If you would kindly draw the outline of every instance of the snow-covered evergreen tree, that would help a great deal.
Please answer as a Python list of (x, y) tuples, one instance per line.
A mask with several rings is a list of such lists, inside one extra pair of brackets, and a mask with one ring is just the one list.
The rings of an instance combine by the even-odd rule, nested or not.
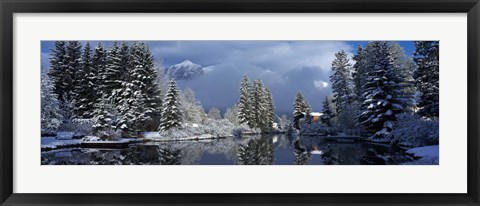
[(367, 71), (367, 69), (365, 63), (365, 58), (366, 60), (365, 54), (365, 50), (360, 44), (357, 48), (357, 53), (351, 58), (356, 62), (353, 66), (353, 72), (352, 74), (353, 80), (355, 87), (355, 94), (357, 102), (361, 103), (364, 101), (363, 90), (363, 86), (366, 82), (367, 76), (366, 77)]
[(418, 113), (424, 117), (433, 118), (438, 118), (439, 114), (439, 41), (416, 41), (415, 43), (416, 49), (414, 53), (414, 61), (418, 67), (414, 75), (416, 85), (420, 94), (417, 105), (419, 109)]
[(267, 113), (266, 109), (264, 88), (263, 84), (261, 80), (254, 80), (253, 85), (250, 102), (251, 102), (251, 110), (250, 112), (253, 118), (252, 119), (252, 126), (258, 128), (260, 128), (264, 132), (267, 128), (266, 122), (265, 118)]
[(65, 63), (66, 50), (65, 45), (66, 45), (65, 41), (57, 41), (55, 42), (55, 46), (51, 51), (51, 56), (49, 60), (50, 64), (50, 68), (48, 74), (53, 84), (54, 88), (54, 92), (58, 97), (59, 101), (63, 101), (65, 92), (66, 90), (66, 85), (64, 85), (64, 80), (67, 75), (66, 62)]
[[(119, 113), (118, 121), (116, 123), (117, 127), (116, 128), (120, 129), (124, 132), (135, 132), (137, 133), (141, 131), (145, 130), (146, 125), (151, 119), (144, 111), (145, 100), (141, 90), (133, 83), (123, 82), (120, 97), (118, 103), (114, 103), (118, 106), (116, 108)], [(112, 98), (106, 98), (108, 99), (113, 102)]]
[(163, 103), (162, 118), (160, 124), (160, 131), (167, 131), (167, 130), (181, 126), (181, 114), (179, 110), (180, 104), (179, 106), (178, 97), (178, 91), (175, 80), (173, 78), (170, 82), (168, 91), (167, 92)]
[(265, 87), (264, 91), (265, 111), (264, 115), (265, 115), (264, 119), (266, 120), (266, 124), (265, 122), (267, 128), (272, 128), (273, 124), (275, 121), (276, 116), (275, 113), (275, 108), (272, 95), (269, 89)]
[(294, 128), (299, 129), (299, 123), (300, 119), (304, 118), (306, 113), (310, 111), (311, 111), (310, 106), (307, 101), (304, 97), (301, 91), (298, 91), (296, 95), (296, 97), (293, 106), (294, 107), (293, 112), (294, 124)]
[(353, 103), (354, 99), (354, 86), (352, 76), (352, 69), (347, 53), (343, 50), (335, 54), (336, 58), (332, 61), (332, 67), (333, 74), (329, 77), (332, 84), (332, 88), (334, 93), (334, 102), (336, 105), (337, 113), (341, 114), (346, 108)]
[(332, 122), (333, 114), (331, 110), (330, 102), (328, 98), (328, 96), (326, 96), (323, 102), (323, 104), (322, 115), (320, 119), (321, 123), (326, 125), (328, 126), (332, 126)]
[(158, 84), (158, 70), (154, 62), (154, 58), (151, 52), (144, 42), (135, 42), (131, 45), (130, 52), (130, 67), (129, 67), (132, 72), (130, 72), (129, 78), (132, 83), (138, 86), (144, 96), (145, 102), (144, 109), (144, 113), (149, 116), (153, 119), (159, 119), (161, 115), (161, 109), (162, 103), (160, 86)]
[(372, 65), (367, 74), (367, 81), (364, 87), (365, 94), (365, 99), (361, 106), (362, 113), (359, 116), (359, 123), (364, 126), (365, 129), (373, 134), (372, 138), (386, 141), (390, 141), (392, 138), (391, 132), (393, 128), (393, 123), (396, 119), (396, 115), (403, 112), (403, 103), (401, 97), (401, 86), (399, 85), (400, 79), (396, 66), (393, 55), (391, 53), (386, 42), (380, 41), (369, 42), (366, 50), (368, 59), (366, 59), (369, 65)]
[(82, 54), (81, 49), (81, 43), (78, 41), (69, 41), (66, 46), (66, 53), (64, 61), (65, 61), (66, 67), (65, 66), (66, 71), (63, 82), (63, 86), (65, 90), (65, 94), (67, 99), (74, 101), (77, 100), (73, 98), (78, 95), (75, 92), (75, 88), (81, 84), (81, 77), (76, 74), (78, 70), (81, 70), (81, 58)]
[(107, 95), (103, 95), (103, 97), (99, 98), (97, 102), (94, 105), (94, 110), (92, 114), (93, 126), (92, 125), (93, 132), (97, 135), (101, 136), (103, 131), (115, 130), (116, 128), (115, 124), (117, 116), (115, 107), (109, 100), (106, 96)]
[[(104, 92), (102, 88), (106, 86), (103, 86), (104, 83), (102, 79), (106, 69), (106, 52), (102, 44), (98, 42), (98, 44), (94, 49), (94, 51), (92, 61), (92, 70), (88, 76), (88, 80), (90, 81), (94, 88), (96, 92), (95, 93), (95, 98), (97, 99), (96, 103), (100, 102), (100, 97), (101, 99), (104, 93)], [(108, 95), (110, 94), (105, 94)]]
[(403, 48), (396, 42), (391, 43), (389, 48), (392, 55), (394, 59), (395, 66), (394, 68), (398, 69), (397, 73), (398, 73), (400, 80), (399, 85), (401, 88), (401, 92), (399, 98), (402, 98), (404, 110), (413, 111), (414, 103), (413, 101), (416, 90), (414, 83), (413, 75), (415, 70), (416, 70), (416, 66), (412, 58), (406, 56)]
[(244, 75), (241, 81), (240, 90), (240, 98), (238, 104), (238, 118), (240, 123), (245, 123), (252, 127), (253, 125), (250, 116), (251, 118), (251, 113), (250, 92), (251, 84), (247, 76), (245, 75)]
[(104, 92), (102, 92), (113, 104), (117, 104), (121, 98), (119, 94), (122, 90), (121, 90), (124, 79), (121, 79), (122, 75), (122, 67), (123, 67), (120, 54), (120, 48), (117, 42), (114, 42), (112, 46), (108, 50), (106, 54), (106, 62), (105, 69), (102, 73), (101, 79), (102, 81), (102, 86), (100, 89)]
[(79, 68), (76, 72), (75, 78), (77, 83), (75, 85), (74, 92), (75, 96), (73, 98), (75, 101), (75, 113), (78, 118), (92, 118), (93, 106), (97, 100), (96, 96), (95, 85), (91, 82), (90, 77), (94, 75), (97, 75), (93, 68), (91, 47), (89, 42), (87, 42), (84, 47), (80, 62)]
[(41, 129), (47, 129), (56, 130), (60, 125), (62, 121), (62, 117), (59, 105), (60, 107), (57, 95), (54, 92), (54, 87), (48, 76), (46, 74), (42, 74), (41, 79)]

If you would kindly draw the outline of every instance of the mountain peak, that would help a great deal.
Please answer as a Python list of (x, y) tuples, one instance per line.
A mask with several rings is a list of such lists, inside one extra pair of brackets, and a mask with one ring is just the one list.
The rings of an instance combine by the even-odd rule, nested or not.
[(171, 66), (170, 67), (166, 69), (166, 74), (165, 74), (168, 78), (172, 78), (178, 80), (189, 80), (195, 78), (195, 77), (203, 75), (205, 72), (201, 66), (192, 62), (189, 60), (184, 60), (184, 61), (175, 65)]

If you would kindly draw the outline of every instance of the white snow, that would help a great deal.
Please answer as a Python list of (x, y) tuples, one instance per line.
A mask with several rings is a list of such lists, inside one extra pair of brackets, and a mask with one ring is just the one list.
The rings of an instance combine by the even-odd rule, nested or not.
[(439, 145), (432, 145), (434, 146), (429, 146), (413, 148), (406, 151), (408, 153), (412, 154), (417, 157), (421, 157), (419, 158), (421, 159), (410, 162), (404, 163), (406, 164), (421, 165), (426, 165), (439, 164)]

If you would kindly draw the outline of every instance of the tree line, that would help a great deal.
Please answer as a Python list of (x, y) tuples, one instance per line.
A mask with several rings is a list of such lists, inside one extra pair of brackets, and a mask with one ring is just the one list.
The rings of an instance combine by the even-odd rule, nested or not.
[[(397, 42), (371, 41), (365, 47), (359, 46), (351, 59), (344, 50), (337, 52), (331, 66), (333, 73), (330, 77), (333, 93), (333, 97), (326, 97), (323, 103), (323, 115), (320, 122), (332, 127), (334, 118), (338, 126), (348, 129), (361, 129), (373, 138), (391, 140), (394, 126), (398, 114), (407, 113), (414, 113), (431, 120), (438, 120), (439, 114), (439, 46), (438, 41), (418, 41), (414, 42), (416, 48), (412, 58), (407, 57), (402, 47)], [(295, 120), (303, 118), (302, 113), (307, 113), (311, 110), (300, 91), (295, 99), (293, 116)], [(352, 59), (355, 63), (350, 63)]]
[[(160, 81), (157, 67), (155, 66), (154, 57), (146, 44), (142, 42), (122, 43), (114, 42), (108, 49), (99, 43), (92, 49), (90, 43), (86, 42), (84, 48), (79, 41), (56, 41), (54, 47), (51, 51), (49, 74), (42, 76), (42, 126), (53, 127), (51, 119), (62, 119), (66, 121), (74, 119), (91, 119), (93, 123), (93, 132), (118, 129), (124, 132), (133, 132), (151, 130), (166, 129), (178, 126), (180, 119), (179, 115), (171, 115), (178, 106), (175, 81), (171, 81), (164, 99), (159, 85)], [(178, 123), (171, 123), (172, 119)]]

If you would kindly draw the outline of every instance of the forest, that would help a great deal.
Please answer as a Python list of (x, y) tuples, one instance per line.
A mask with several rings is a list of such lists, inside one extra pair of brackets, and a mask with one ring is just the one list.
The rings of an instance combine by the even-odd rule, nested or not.
[[(49, 68), (42, 69), (41, 86), (41, 115), (42, 151), (79, 146), (91, 142), (98, 143), (129, 144), (148, 141), (157, 142), (203, 140), (234, 137), (239, 138), (280, 134), (293, 138), (310, 137), (328, 137), (332, 139), (379, 143), (391, 148), (412, 149), (425, 148), (426, 153), (436, 152), (433, 162), (438, 164), (439, 123), (439, 41), (414, 41), (415, 49), (413, 55), (406, 55), (402, 47), (396, 42), (372, 41), (363, 46), (359, 45), (353, 56), (343, 49), (337, 52), (331, 64), (330, 84), (332, 93), (324, 97), (321, 111), (315, 112), (300, 89), (292, 99), (292, 114), (280, 114), (275, 111), (275, 98), (267, 85), (260, 79), (250, 80), (247, 74), (233, 84), (239, 84), (238, 101), (223, 111), (214, 107), (207, 111), (195, 94), (195, 88), (179, 89), (176, 80), (165, 74), (165, 69), (156, 63), (154, 56), (145, 42), (113, 42), (108, 48), (100, 43), (92, 47), (89, 42), (71, 41), (56, 41), (49, 57)], [(272, 152), (268, 156), (270, 164), (276, 156)], [(240, 145), (240, 153), (251, 143)], [(238, 154), (239, 159), (245, 159), (245, 154)]]

